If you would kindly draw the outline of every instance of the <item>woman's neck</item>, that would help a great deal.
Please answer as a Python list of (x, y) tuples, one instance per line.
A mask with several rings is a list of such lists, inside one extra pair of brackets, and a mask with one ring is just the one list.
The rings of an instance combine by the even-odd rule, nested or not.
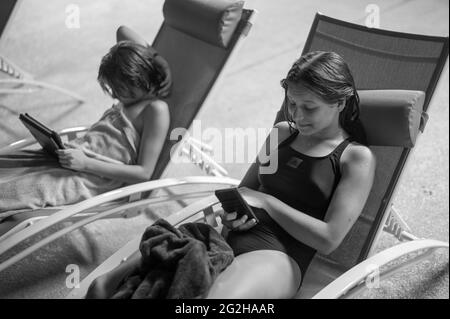
[(121, 101), (119, 101), (119, 105), (123, 108), (125, 108), (129, 109), (142, 104), (152, 102), (158, 99), (155, 97), (150, 97), (152, 98), (147, 98), (141, 99), (128, 103), (124, 103)]
[(314, 144), (315, 143), (319, 143), (327, 141), (342, 140), (348, 138), (348, 135), (343, 128), (339, 125), (335, 126), (331, 126), (314, 134), (307, 136), (303, 136), (303, 138), (309, 141)]

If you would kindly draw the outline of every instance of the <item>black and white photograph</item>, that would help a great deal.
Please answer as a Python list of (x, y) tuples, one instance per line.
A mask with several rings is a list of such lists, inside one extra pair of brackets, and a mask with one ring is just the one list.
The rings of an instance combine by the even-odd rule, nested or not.
[(179, 318), (218, 317), (223, 315), (286, 318), (286, 305), (276, 300), (287, 299), (297, 306), (299, 299), (449, 299), (449, 1), (443, 0), (81, 0), (0, 0), (0, 300), (58, 299), (164, 299), (173, 301), (153, 304), (164, 314)]

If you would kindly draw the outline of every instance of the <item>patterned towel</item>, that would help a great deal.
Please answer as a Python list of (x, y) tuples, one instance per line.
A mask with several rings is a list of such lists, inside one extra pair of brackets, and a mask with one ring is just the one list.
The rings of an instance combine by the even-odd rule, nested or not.
[[(36, 209), (48, 206), (55, 206), (71, 204), (123, 186), (123, 182), (100, 177), (92, 174), (73, 171), (61, 167), (56, 159), (47, 154), (42, 150), (34, 151), (21, 151), (10, 155), (0, 156), (0, 220), (14, 214), (13, 210), (22, 210), (26, 208)], [(119, 105), (115, 105), (104, 113), (100, 120), (91, 126), (85, 135), (71, 142), (76, 147), (83, 147), (93, 152), (126, 164), (136, 164), (138, 156), (139, 135), (132, 123), (127, 119)]]

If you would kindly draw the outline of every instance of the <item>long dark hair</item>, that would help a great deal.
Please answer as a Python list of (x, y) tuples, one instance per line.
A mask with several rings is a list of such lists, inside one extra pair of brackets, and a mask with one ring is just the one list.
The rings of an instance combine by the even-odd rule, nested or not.
[(340, 102), (345, 99), (346, 103), (344, 108), (339, 115), (339, 123), (344, 130), (356, 141), (363, 144), (367, 144), (366, 135), (359, 119), (359, 97), (355, 85), (353, 77), (347, 64), (339, 54), (332, 52), (314, 51), (301, 56), (293, 65), (289, 71), (287, 77), (280, 82), (285, 91), (284, 112), (287, 120), (292, 128), (293, 119), (288, 111), (288, 106), (287, 91), (288, 85), (300, 84), (327, 102), (332, 103)]
[(154, 89), (156, 97), (156, 89), (160, 87), (163, 77), (156, 67), (152, 53), (144, 46), (131, 41), (121, 41), (112, 47), (108, 53), (102, 58), (98, 73), (98, 81), (103, 90), (114, 98), (123, 97), (135, 97), (130, 90), (131, 87), (143, 89), (148, 92)]

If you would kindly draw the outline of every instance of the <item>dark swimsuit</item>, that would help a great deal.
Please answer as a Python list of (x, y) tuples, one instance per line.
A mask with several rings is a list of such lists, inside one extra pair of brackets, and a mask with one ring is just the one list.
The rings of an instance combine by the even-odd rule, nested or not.
[[(333, 194), (341, 177), (340, 166), (340, 157), (344, 150), (351, 141), (349, 137), (341, 143), (329, 155), (321, 157), (313, 157), (305, 155), (293, 149), (290, 145), (299, 133), (296, 131), (278, 146), (278, 170), (273, 174), (257, 174), (260, 184), (259, 191), (269, 194), (300, 211), (318, 219), (323, 220)], [(253, 208), (260, 222), (247, 231), (233, 231), (229, 232), (227, 240), (236, 255), (257, 250), (277, 250), (285, 253), (294, 259), (298, 264), (302, 274), (302, 279), (314, 255), (316, 250), (298, 241), (289, 234), (270, 217), (265, 210), (258, 208)]]

